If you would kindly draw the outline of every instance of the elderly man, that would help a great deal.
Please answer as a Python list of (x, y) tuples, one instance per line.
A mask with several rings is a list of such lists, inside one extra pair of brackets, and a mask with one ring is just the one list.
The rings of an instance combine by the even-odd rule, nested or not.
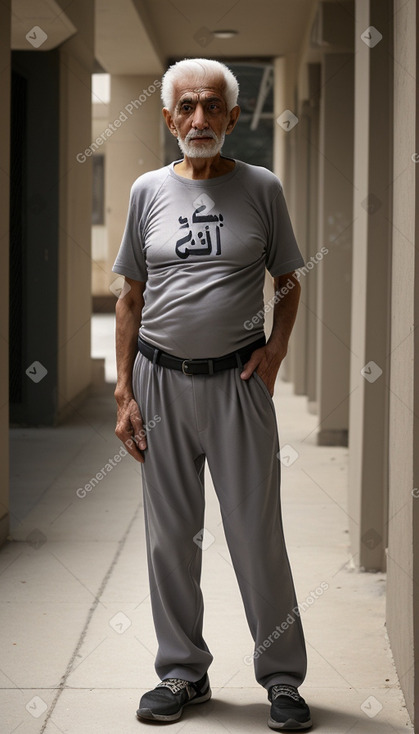
[[(207, 671), (213, 659), (202, 633), (203, 601), (200, 584), (204, 503), (204, 465), (207, 460), (220, 505), (224, 530), (255, 648), (253, 658), (256, 680), (267, 689), (271, 708), (268, 725), (275, 730), (306, 730), (311, 724), (309, 708), (297, 690), (306, 675), (306, 654), (303, 633), (283, 534), (280, 504), (280, 469), (277, 427), (272, 397), (277, 373), (285, 354), (297, 311), (300, 287), (294, 271), (304, 264), (296, 244), (280, 181), (268, 170), (220, 155), (225, 136), (233, 131), (239, 116), (237, 79), (225, 65), (205, 58), (177, 62), (165, 73), (162, 86), (163, 114), (169, 130), (177, 139), (184, 158), (140, 177), (132, 185), (126, 229), (113, 270), (127, 279), (116, 309), (116, 343), (118, 378), (115, 393), (118, 409), (116, 433), (142, 467), (146, 536), (152, 609), (158, 645), (155, 667), (161, 683), (141, 697), (137, 718), (162, 722), (178, 721), (186, 705), (205, 702), (212, 696)], [(266, 343), (263, 325), (263, 286), (266, 267), (273, 277), (277, 294), (272, 333)]]

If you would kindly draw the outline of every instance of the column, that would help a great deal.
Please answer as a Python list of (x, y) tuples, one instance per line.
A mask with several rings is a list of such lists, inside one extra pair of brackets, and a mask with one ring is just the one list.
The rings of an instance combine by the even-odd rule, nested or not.
[[(273, 160), (274, 172), (282, 182), (285, 196), (292, 223), (295, 226), (298, 209), (298, 201), (296, 201), (295, 180), (296, 157), (295, 142), (297, 134), (295, 125), (285, 126), (280, 124), (278, 120), (289, 109), (294, 115), (298, 114), (294, 108), (296, 76), (296, 63), (295, 54), (289, 54), (285, 57), (278, 57), (274, 59), (274, 151)], [(294, 349), (295, 339), (294, 333), (290, 341), (288, 353), (281, 366), (280, 375), (283, 380), (293, 380)], [(265, 289), (265, 298), (270, 297), (271, 289)]]
[(137, 177), (146, 172), (164, 166), (162, 142), (162, 127), (164, 123), (161, 111), (163, 105), (160, 96), (160, 87), (161, 75), (156, 74), (152, 76), (111, 76), (111, 96), (109, 110), (109, 121), (121, 120), (120, 127), (108, 138), (105, 168), (105, 178), (106, 222), (108, 238), (108, 257), (106, 265), (108, 272), (108, 286), (118, 277), (110, 271), (118, 251), (126, 221), (130, 188)]
[[(309, 148), (309, 102), (305, 100), (300, 103), (297, 114), (298, 122), (295, 128), (296, 134), (296, 153), (295, 190), (294, 195), (297, 214), (295, 218), (295, 234), (303, 258), (307, 262), (308, 252), (307, 232), (308, 222), (308, 170)], [(301, 290), (300, 302), (297, 317), (292, 336), (292, 372), (290, 376), (293, 383), (295, 393), (299, 395), (307, 393), (307, 326), (308, 316), (307, 301), (309, 284), (307, 277), (300, 278)]]
[(60, 140), (59, 237), (58, 370), (58, 417), (60, 421), (74, 408), (74, 401), (82, 400), (91, 382), (90, 330), (91, 308), (91, 218), (92, 184), (90, 159), (82, 161), (80, 154), (90, 145), (92, 124), (91, 79), (94, 61), (94, 0), (74, 0), (65, 11), (78, 30), (77, 34), (60, 46)]
[(401, 0), (395, 0), (393, 10), (394, 28), (394, 129), (393, 184), (391, 318), (390, 373), (387, 377), (390, 391), (389, 402), (389, 507), (387, 564), (388, 575), (387, 596), (387, 628), (399, 679), (410, 716), (417, 722), (419, 714), (419, 686), (418, 663), (419, 637), (419, 452), (419, 295), (419, 138), (418, 49), (417, 26), (419, 3), (415, 0), (406, 3)]
[[(321, 68), (320, 63), (310, 63), (307, 70), (308, 76), (309, 104), (309, 140), (307, 182), (308, 188), (308, 194), (307, 251), (314, 256), (318, 251), (318, 210), (319, 206), (318, 195), (319, 160), (319, 127)], [(317, 413), (316, 391), (317, 379), (316, 373), (317, 357), (317, 317), (316, 313), (318, 284), (318, 269), (321, 265), (321, 261), (311, 270), (307, 285), (307, 293), (305, 297), (307, 305), (307, 343), (306, 351), (308, 408), (310, 412)]]
[(319, 194), (319, 223), (318, 246), (326, 248), (327, 252), (318, 271), (317, 328), (317, 396), (319, 423), (318, 444), (323, 445), (346, 445), (348, 428), (350, 336), (351, 271), (352, 263), (353, 170), (353, 53), (325, 53), (322, 63), (322, 93), (320, 115)]
[[(389, 226), (392, 166), (391, 153), (391, 116), (390, 71), (392, 42), (388, 3), (377, 0), (357, 0), (356, 9), (354, 210), (351, 358), (349, 453), (349, 506), (351, 547), (355, 564), (367, 570), (379, 570), (385, 568), (387, 496), (388, 402), (389, 369), (390, 275), (391, 233)], [(364, 39), (374, 34), (373, 39), (366, 43)], [(377, 29), (371, 33), (365, 30), (371, 27)]]

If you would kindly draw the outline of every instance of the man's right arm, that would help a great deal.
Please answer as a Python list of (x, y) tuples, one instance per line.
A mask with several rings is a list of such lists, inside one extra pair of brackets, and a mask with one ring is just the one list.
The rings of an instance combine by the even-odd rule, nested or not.
[(114, 394), (117, 404), (117, 422), (115, 432), (119, 439), (123, 441), (129, 453), (138, 461), (144, 463), (144, 457), (141, 452), (147, 447), (142, 418), (139, 408), (135, 400), (132, 387), (132, 371), (138, 349), (137, 342), (142, 310), (144, 304), (143, 295), (146, 284), (126, 277), (125, 281), (129, 288), (124, 287), (125, 295), (121, 295), (116, 304), (116, 346), (117, 382)]

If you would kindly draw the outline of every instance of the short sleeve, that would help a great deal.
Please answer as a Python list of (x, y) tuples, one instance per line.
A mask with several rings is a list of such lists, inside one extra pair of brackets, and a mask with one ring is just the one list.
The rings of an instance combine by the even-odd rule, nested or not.
[(140, 223), (138, 194), (135, 188), (131, 188), (129, 206), (126, 224), (118, 254), (113, 266), (112, 271), (138, 281), (145, 282), (147, 279), (147, 267), (144, 254), (143, 243), (140, 236)]
[(269, 234), (266, 253), (266, 268), (274, 278), (304, 266), (304, 261), (297, 244), (288, 211), (282, 187), (278, 179), (279, 189), (271, 204), (271, 209), (269, 221)]

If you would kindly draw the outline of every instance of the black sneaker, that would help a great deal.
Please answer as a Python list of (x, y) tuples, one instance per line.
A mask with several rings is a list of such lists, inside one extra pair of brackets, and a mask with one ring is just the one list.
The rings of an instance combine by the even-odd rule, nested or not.
[(181, 717), (184, 706), (191, 704), (206, 702), (211, 696), (211, 691), (208, 676), (206, 673), (198, 682), (191, 682), (177, 678), (167, 678), (157, 685), (156, 688), (144, 694), (141, 698), (137, 712), (137, 717), (150, 720), (167, 721), (175, 721)]
[(272, 705), (268, 721), (268, 725), (271, 729), (278, 730), (299, 730), (308, 729), (312, 724), (309, 708), (304, 699), (300, 696), (296, 687), (288, 684), (275, 684), (269, 688), (268, 698)]

